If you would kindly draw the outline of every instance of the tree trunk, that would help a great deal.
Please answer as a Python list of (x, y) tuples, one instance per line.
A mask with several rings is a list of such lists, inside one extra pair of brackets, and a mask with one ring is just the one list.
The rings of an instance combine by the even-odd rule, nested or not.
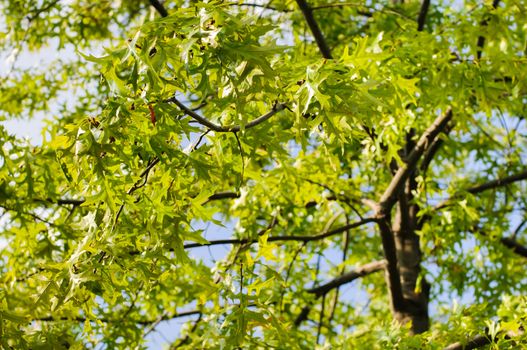
[[(429, 320), (428, 307), (430, 286), (424, 279), (420, 282), (420, 286), (417, 285), (420, 272), (420, 265), (422, 258), (422, 253), (420, 249), (420, 241), (419, 237), (416, 233), (417, 223), (417, 214), (420, 208), (413, 202), (413, 193), (417, 188), (417, 182), (414, 180), (417, 173), (415, 170), (409, 177), (404, 186), (404, 190), (399, 193), (396, 215), (392, 224), (396, 247), (398, 266), (404, 301), (403, 309), (394, 309), (394, 318), (402, 324), (406, 324), (411, 321), (411, 329), (412, 333), (416, 334), (424, 332), (429, 329)], [(407, 152), (414, 147), (414, 143), (411, 139), (413, 133), (409, 132), (407, 139)]]

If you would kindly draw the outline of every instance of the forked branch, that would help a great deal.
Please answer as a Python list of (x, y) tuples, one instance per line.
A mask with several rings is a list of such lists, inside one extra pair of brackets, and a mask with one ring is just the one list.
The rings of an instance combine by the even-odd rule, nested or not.
[[(233, 125), (225, 126), (216, 124), (205, 118), (186, 106), (184, 104), (174, 97), (166, 100), (165, 102), (170, 102), (175, 104), (186, 114), (195, 120), (199, 123), (214, 131), (219, 132), (237, 132), (241, 130), (242, 126), (238, 125)], [(249, 129), (258, 125), (264, 122), (282, 110), (286, 109), (286, 104), (278, 103), (273, 106), (272, 110), (265, 114), (249, 122), (243, 126), (244, 129)]]
[(418, 141), (406, 160), (406, 163), (399, 168), (395, 174), (387, 189), (386, 189), (379, 202), (379, 208), (380, 214), (385, 214), (389, 212), (397, 200), (397, 194), (398, 192), (404, 184), (409, 175), (416, 167), (418, 162), (423, 154), (429, 147), (438, 134), (444, 130), (452, 118), (452, 111), (449, 107), (446, 112), (435, 120), (430, 127), (426, 130)]

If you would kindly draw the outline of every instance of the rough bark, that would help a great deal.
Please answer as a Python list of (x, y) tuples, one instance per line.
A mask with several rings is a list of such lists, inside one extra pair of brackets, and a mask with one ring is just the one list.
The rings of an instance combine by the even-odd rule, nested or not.
[(429, 284), (423, 279), (421, 285), (417, 289), (418, 278), (421, 271), (420, 267), (422, 256), (419, 237), (416, 233), (416, 223), (418, 209), (417, 205), (411, 203), (413, 198), (412, 191), (416, 189), (417, 185), (412, 175), (407, 181), (405, 189), (400, 195), (397, 211), (393, 224), (393, 230), (395, 237), (398, 265), (404, 302), (403, 308), (399, 310), (394, 310), (394, 316), (400, 323), (405, 324), (411, 321), (411, 330), (413, 334), (421, 333), (429, 329), (428, 302), (429, 300)]

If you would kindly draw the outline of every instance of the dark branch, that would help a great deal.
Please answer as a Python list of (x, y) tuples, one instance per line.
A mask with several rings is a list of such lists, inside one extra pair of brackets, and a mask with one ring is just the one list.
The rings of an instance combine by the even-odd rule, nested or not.
[(82, 204), (86, 200), (78, 199), (80, 200), (72, 199), (58, 199), (56, 202), (56, 204), (61, 205), (71, 205), (78, 206)]
[[(219, 192), (208, 197), (208, 198), (203, 204), (207, 203), (211, 201), (220, 200), (224, 199), (239, 198), (239, 194), (234, 192)], [(59, 199), (54, 201), (50, 199), (49, 199), (44, 202), (46, 202), (54, 203), (60, 205), (71, 205), (78, 206), (84, 203), (86, 201), (83, 199)], [(45, 201), (38, 200), (39, 202), (43, 202)]]
[[(482, 50), (485, 44), (485, 37), (481, 35), (478, 37), (477, 44), (478, 49), (477, 54), (477, 58), (480, 59), (482, 54)], [(493, 9), (496, 9), (498, 7), (500, 0), (493, 0), (492, 7), (493, 5)], [(481, 24), (482, 27), (486, 27), (488, 24), (488, 19), (486, 19), (482, 21)]]
[(499, 179), (494, 180), (486, 183), (469, 188), (467, 191), (472, 194), (477, 194), (486, 190), (493, 189), (511, 184), (518, 181), (527, 180), (527, 169), (517, 174), (506, 177)]
[[(501, 187), (520, 181), (527, 179), (527, 170), (523, 170), (523, 171), (517, 174), (509, 176), (499, 179), (493, 180), (483, 184), (474, 186), (467, 189), (465, 191), (472, 194), (478, 194), (487, 190), (494, 189)], [(434, 210), (439, 210), (447, 207), (451, 205), (453, 200), (458, 199), (463, 197), (463, 193), (457, 193), (451, 197), (441, 202), (434, 207)], [(422, 221), (430, 219), (430, 216), (423, 216)]]
[(516, 331), (508, 330), (510, 331), (501, 331), (493, 335), (486, 331), (485, 334), (476, 335), (469, 339), (463, 342), (456, 342), (447, 346), (442, 350), (468, 350), (477, 349), (485, 346), (497, 341), (497, 340), (502, 339), (511, 340), (515, 338), (524, 334), (524, 329), (520, 329)]
[(423, 154), (429, 147), (438, 134), (443, 131), (451, 119), (452, 117), (452, 111), (449, 107), (446, 112), (435, 120), (432, 124), (423, 134), (416, 144), (414, 148), (406, 159), (406, 163), (398, 169), (387, 189), (386, 189), (379, 202), (379, 214), (384, 215), (388, 214), (396, 201), (398, 192), (404, 184), (410, 173), (415, 170), (416, 165)]
[(180, 347), (188, 342), (190, 338), (190, 334), (194, 333), (196, 330), (199, 324), (202, 320), (203, 316), (203, 314), (200, 314), (199, 317), (194, 323), (192, 327), (186, 335), (171, 347), (169, 348), (172, 350), (172, 349), (176, 349)]
[(373, 13), (369, 11), (367, 7), (354, 3), (335, 3), (331, 4), (327, 4), (311, 7), (311, 10), (314, 11), (332, 8), (351, 7), (358, 7), (356, 10), (357, 14), (367, 17), (372, 17)]
[(397, 199), (399, 194), (407, 179), (415, 169), (424, 152), (428, 149), (439, 133), (445, 129), (452, 117), (452, 111), (449, 107), (444, 114), (436, 119), (428, 129), (424, 132), (407, 157), (404, 164), (397, 170), (387, 188), (381, 198), (378, 204), (371, 205), (374, 209), (380, 231), (384, 254), (387, 262), (388, 282), (392, 305), (395, 310), (403, 310), (405, 306), (398, 264), (396, 247), (394, 237), (390, 223), (391, 210)]
[[(205, 126), (214, 131), (219, 132), (236, 132), (241, 131), (242, 127), (238, 125), (234, 125), (226, 126), (218, 125), (214, 123), (203, 117), (191, 109), (190, 109), (174, 97), (171, 98), (164, 101), (169, 102), (176, 104), (184, 113), (188, 115), (199, 123)], [(285, 104), (277, 103), (271, 111), (245, 124), (244, 129), (249, 129), (258, 125), (262, 123), (270, 118), (277, 113), (285, 109), (286, 108)]]
[(491, 343), (491, 341), (490, 337), (485, 336), (481, 335), (477, 335), (465, 343), (457, 342), (450, 345), (443, 349), (446, 350), (469, 350), (476, 349), (482, 347)]
[[(443, 144), (444, 143), (443, 139), (438, 136), (440, 135), (438, 135), (431, 145), (427, 151), (423, 156), (423, 159), (420, 165), (420, 171), (425, 174), (428, 169), (430, 164), (439, 150)], [(443, 132), (446, 135), (448, 135), (452, 129), (453, 125), (449, 124), (445, 129)]]
[(308, 293), (314, 294), (318, 297), (328, 293), (330, 291), (343, 285), (351, 282), (359, 278), (381, 270), (385, 268), (386, 264), (386, 260), (379, 260), (381, 261), (376, 261), (363, 265), (352, 271), (346, 273), (330, 281), (323, 285), (313, 288), (307, 290)]
[(26, 17), (30, 22), (37, 18), (38, 17), (43, 13), (46, 12), (59, 3), (60, 0), (55, 0), (50, 3), (42, 8), (36, 10), (33, 14), (29, 15)]
[[(500, 243), (502, 244), (513, 251), (514, 253), (527, 258), (527, 247), (519, 243), (514, 237), (504, 237), (500, 238)], [(479, 227), (475, 226), (470, 231), (470, 232), (477, 233), (483, 236), (488, 236), (488, 234), (483, 230)]]
[(400, 310), (404, 308), (404, 300), (400, 276), (397, 259), (397, 252), (393, 233), (389, 223), (388, 218), (381, 218), (378, 223), (380, 231), (384, 254), (387, 262), (388, 281), (388, 286), (390, 293), (393, 308), (396, 310)]
[(502, 244), (509, 248), (515, 253), (524, 257), (527, 258), (527, 247), (521, 244), (514, 239), (509, 237), (504, 237), (500, 239), (500, 240)]
[(149, 0), (150, 3), (157, 11), (162, 17), (167, 17), (168, 15), (168, 13), (166, 9), (163, 5), (159, 0)]
[[(267, 241), (269, 242), (284, 241), (309, 242), (312, 241), (321, 240), (346, 231), (350, 229), (358, 227), (376, 221), (376, 218), (366, 218), (359, 221), (337, 228), (333, 230), (321, 233), (317, 235), (307, 236), (277, 236), (269, 237)], [(213, 240), (206, 243), (193, 243), (185, 244), (184, 247), (186, 249), (209, 246), (217, 245), (232, 244), (251, 244), (259, 242), (257, 239), (245, 239), (233, 239)]]
[[(386, 262), (383, 260), (379, 261), (375, 261), (361, 266), (354, 270), (344, 274), (321, 286), (313, 288), (306, 290), (307, 293), (314, 294), (318, 298), (326, 294), (333, 289), (337, 288), (343, 285), (351, 282), (359, 278), (381, 270), (386, 266)], [(297, 326), (301, 323), (306, 320), (312, 307), (311, 305), (306, 305), (308, 306), (303, 307), (300, 313), (297, 317), (294, 322), (295, 326)]]
[(253, 3), (229, 3), (229, 6), (248, 7), (261, 8), (264, 10), (268, 9), (269, 10), (280, 12), (288, 13), (293, 11), (287, 8), (281, 9), (277, 8), (269, 5)]
[(207, 202), (210, 201), (225, 199), (238, 198), (240, 197), (240, 194), (235, 192), (220, 192), (212, 195), (208, 198)]
[(417, 30), (419, 31), (423, 31), (426, 20), (427, 15), (430, 4), (430, 0), (423, 0), (418, 17), (417, 22), (418, 26)]
[[(106, 323), (130, 323), (144, 325), (148, 325), (153, 324), (159, 321), (159, 317), (154, 319), (143, 319), (123, 318), (113, 319), (103, 318), (99, 318), (96, 320)], [(82, 317), (78, 316), (72, 317), (68, 317), (64, 316), (55, 318), (56, 317), (47, 316), (49, 317), (37, 318), (32, 319), (32, 321), (55, 322), (73, 321), (74, 322), (84, 322), (89, 319)], [(187, 311), (173, 314), (164, 315), (166, 316), (161, 317), (161, 321), (163, 321), (195, 315), (199, 315), (203, 312), (200, 310), (191, 310)]]
[(297, 3), (303, 14), (309, 28), (313, 35), (321, 53), (324, 58), (328, 59), (332, 59), (331, 52), (321, 31), (313, 15), (313, 11), (311, 7), (307, 3), (305, 0), (296, 0)]

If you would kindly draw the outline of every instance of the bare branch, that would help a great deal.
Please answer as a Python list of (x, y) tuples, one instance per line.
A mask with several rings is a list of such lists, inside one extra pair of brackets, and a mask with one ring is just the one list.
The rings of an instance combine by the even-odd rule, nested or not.
[(353, 3), (349, 3), (343, 2), (345, 3), (337, 3), (327, 4), (311, 7), (311, 10), (314, 11), (333, 8), (352, 7), (358, 8), (356, 10), (356, 11), (359, 15), (367, 17), (372, 17), (372, 12), (369, 11), (367, 7), (366, 7), (361, 4)]
[(395, 310), (400, 310), (404, 308), (404, 298), (402, 290), (402, 286), (398, 267), (396, 246), (395, 243), (394, 236), (387, 218), (384, 218), (378, 221), (378, 225), (380, 230), (383, 249), (387, 263), (387, 280), (391, 298), (392, 305)]
[(509, 184), (527, 179), (527, 168), (521, 172), (517, 174), (506, 177), (499, 179), (494, 180), (483, 184), (472, 187), (466, 190), (468, 192), (472, 194), (477, 194), (490, 189), (494, 189), (500, 187), (505, 186)]
[(78, 206), (82, 204), (86, 200), (80, 199), (58, 199), (56, 202), (56, 204), (61, 205), (71, 205)]
[[(103, 318), (99, 318), (96, 320), (105, 323), (130, 323), (144, 325), (149, 325), (154, 324), (160, 322), (160, 317), (153, 319), (143, 319), (123, 318), (113, 319)], [(30, 321), (55, 322), (62, 322), (67, 321), (80, 322), (84, 322), (90, 320), (85, 317), (77, 316), (72, 317), (68, 317), (64, 316), (55, 318), (50, 316), (46, 317), (38, 318), (34, 318)], [(178, 313), (171, 314), (167, 314), (161, 317), (161, 321), (163, 321), (195, 315), (199, 315), (203, 312), (200, 310), (191, 310)]]
[[(464, 190), (466, 192), (473, 194), (478, 194), (487, 190), (494, 189), (508, 185), (520, 181), (527, 180), (527, 168), (519, 173), (487, 182), (482, 184), (471, 187)], [(434, 210), (439, 210), (449, 206), (453, 200), (457, 199), (462, 198), (463, 194), (459, 193), (441, 202), (434, 207)], [(426, 219), (426, 217), (423, 218)]]
[[(211, 195), (203, 204), (213, 201), (218, 200), (235, 198), (239, 198), (239, 194), (235, 192), (225, 191), (227, 192), (219, 192)], [(78, 206), (84, 203), (86, 201), (83, 199), (70, 199), (64, 198), (66, 199), (58, 199), (54, 201), (50, 199), (45, 201), (41, 200), (35, 200), (41, 202), (48, 202), (60, 205), (71, 205)]]
[[(312, 241), (321, 240), (357, 227), (376, 221), (376, 218), (366, 218), (356, 222), (337, 228), (333, 230), (310, 236), (295, 236), (291, 235), (277, 236), (273, 236), (268, 238), (267, 242), (286, 241), (308, 242)], [(257, 243), (258, 239), (251, 239), (243, 238), (241, 239), (233, 239), (213, 240), (206, 243), (191, 243), (183, 245), (185, 249), (217, 245), (232, 244), (232, 245), (239, 244), (250, 244)]]
[[(241, 126), (237, 125), (224, 126), (216, 124), (203, 117), (191, 109), (186, 106), (174, 97), (171, 98), (164, 101), (167, 102), (171, 102), (177, 105), (184, 113), (188, 115), (199, 123), (205, 126), (214, 131), (219, 132), (239, 132), (242, 128)], [(271, 111), (245, 124), (244, 129), (249, 129), (258, 125), (264, 122), (280, 111), (286, 109), (286, 105), (281, 103), (276, 103)]]
[[(429, 148), (423, 156), (423, 159), (420, 165), (420, 169), (422, 173), (426, 173), (432, 161), (444, 142), (442, 138), (438, 136), (434, 140)], [(443, 130), (443, 134), (448, 135), (452, 129), (454, 125), (450, 124)]]
[(343, 285), (351, 282), (359, 278), (384, 269), (386, 266), (386, 260), (381, 260), (379, 261), (375, 261), (361, 266), (352, 271), (346, 273), (320, 286), (307, 290), (308, 293), (314, 294), (318, 297), (328, 293), (330, 291)]
[(269, 5), (253, 3), (229, 3), (229, 6), (248, 7), (261, 8), (264, 10), (268, 9), (274, 11), (288, 13), (293, 11), (287, 8), (281, 9), (277, 8)]
[(190, 338), (190, 334), (194, 333), (196, 330), (199, 324), (202, 320), (203, 316), (204, 315), (200, 313), (198, 318), (194, 323), (192, 327), (186, 335), (175, 344), (169, 348), (172, 350), (172, 349), (176, 349), (187, 343)]
[(424, 132), (407, 157), (405, 163), (397, 170), (379, 202), (371, 204), (372, 208), (374, 209), (381, 236), (384, 254), (387, 261), (388, 285), (391, 295), (392, 307), (396, 310), (403, 310), (405, 306), (398, 264), (396, 247), (393, 233), (390, 226), (390, 213), (393, 206), (396, 202), (399, 194), (407, 179), (414, 170), (423, 154), (430, 146), (433, 141), (446, 127), (452, 117), (452, 111), (449, 107), (446, 112), (437, 118), (428, 129)]
[(397, 193), (404, 184), (409, 175), (415, 168), (419, 160), (423, 154), (429, 147), (431, 143), (441, 131), (443, 131), (452, 117), (452, 111), (449, 107), (446, 112), (435, 120), (432, 124), (423, 134), (407, 158), (405, 164), (398, 169), (387, 189), (386, 189), (379, 202), (379, 214), (385, 214), (389, 212), (395, 203), (397, 198)]
[(425, 22), (426, 22), (426, 18), (430, 4), (430, 0), (423, 0), (422, 3), (418, 17), (417, 22), (418, 26), (417, 30), (421, 32), (424, 28)]
[(500, 242), (510, 249), (515, 253), (526, 258), (527, 258), (527, 246), (525, 246), (521, 244), (514, 239), (510, 237), (504, 237), (500, 239)]
[[(516, 240), (513, 235), (512, 237), (504, 237), (500, 238), (500, 242), (515, 253), (523, 257), (527, 258), (527, 247), (523, 245)], [(488, 236), (488, 234), (483, 230), (479, 227), (475, 226), (470, 231), (470, 232), (475, 233), (477, 233), (483, 236)]]
[(42, 8), (38, 9), (33, 13), (25, 17), (30, 21), (31, 22), (43, 13), (46, 12), (52, 8), (59, 3), (60, 0), (54, 0)]
[[(354, 270), (342, 275), (327, 283), (321, 286), (312, 288), (305, 291), (311, 294), (314, 294), (317, 299), (322, 296), (323, 296), (333, 289), (337, 288), (343, 285), (351, 282), (359, 278), (381, 270), (385, 268), (386, 262), (383, 260), (379, 261), (375, 261), (361, 266)], [(299, 325), (306, 320), (313, 305), (308, 305), (301, 309), (300, 313), (297, 317), (294, 322), (295, 326)]]
[(486, 330), (485, 334), (481, 334), (474, 336), (466, 341), (462, 342), (456, 342), (447, 346), (442, 350), (468, 350), (477, 349), (483, 347), (492, 343), (499, 339), (508, 339), (510, 340), (514, 338), (524, 334), (524, 330), (521, 328), (516, 331), (508, 330), (510, 331), (501, 331), (494, 335), (492, 335)]
[(168, 13), (166, 9), (163, 5), (159, 0), (149, 0), (150, 3), (162, 17), (167, 17), (168, 15)]
[(490, 337), (485, 336), (481, 335), (477, 335), (465, 343), (457, 342), (450, 345), (443, 349), (446, 350), (469, 350), (476, 349), (482, 347), (491, 343), (491, 341)]
[(321, 53), (324, 58), (328, 59), (332, 59), (331, 52), (321, 31), (313, 15), (313, 9), (309, 6), (305, 0), (296, 0), (297, 3), (303, 14), (309, 28), (312, 33)]
[(209, 196), (209, 197), (206, 203), (210, 201), (225, 199), (235, 198), (239, 198), (240, 196), (240, 194), (236, 192), (219, 192)]

